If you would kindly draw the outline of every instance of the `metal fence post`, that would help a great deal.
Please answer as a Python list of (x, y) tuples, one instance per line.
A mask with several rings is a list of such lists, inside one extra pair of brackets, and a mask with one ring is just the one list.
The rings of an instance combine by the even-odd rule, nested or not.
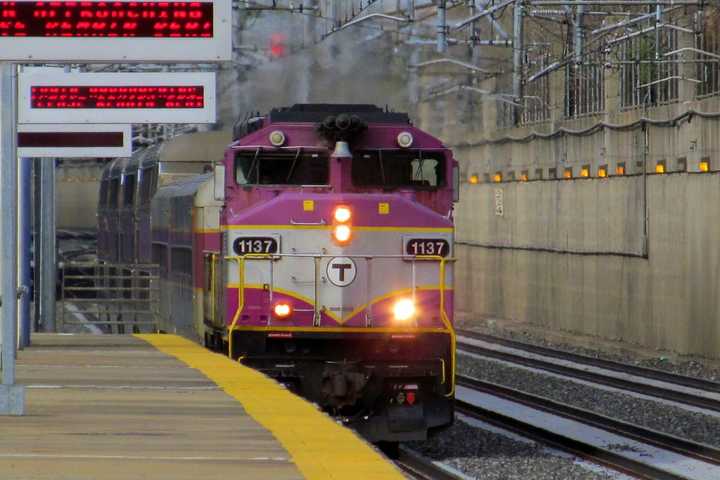
[(45, 332), (56, 332), (56, 298), (57, 276), (56, 241), (55, 196), (55, 176), (56, 160), (51, 158), (42, 160), (40, 170), (40, 210), (39, 214), (41, 218), (36, 247), (40, 253), (36, 267), (40, 270), (39, 298), (40, 302), (40, 321)]
[(24, 411), (24, 388), (15, 384), (15, 362), (17, 335), (17, 238), (16, 234), (17, 220), (17, 86), (17, 65), (3, 62), (0, 66), (0, 134), (1, 138), (0, 155), (0, 211), (1, 231), (3, 239), (0, 243), (0, 256), (2, 272), (1, 292), (2, 294), (1, 319), (2, 350), (0, 358), (2, 362), (2, 381), (0, 387), (0, 414), (9, 415), (22, 415)]
[(31, 237), (31, 176), (32, 158), (21, 158), (19, 162), (18, 189), (18, 221), (17, 225), (18, 243), (18, 282), (21, 293), (18, 308), (19, 348), (29, 347), (31, 331), (30, 308), (30, 287), (31, 283), (30, 272), (31, 251), (30, 253)]

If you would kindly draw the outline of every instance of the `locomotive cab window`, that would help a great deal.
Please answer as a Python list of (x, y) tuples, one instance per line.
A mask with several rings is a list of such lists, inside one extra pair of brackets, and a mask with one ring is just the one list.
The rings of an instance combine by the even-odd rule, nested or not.
[(445, 185), (445, 158), (441, 152), (431, 152), (416, 150), (367, 150), (354, 153), (351, 172), (353, 185), (364, 187), (433, 189)]
[(108, 198), (107, 199), (108, 193), (108, 181), (106, 180), (102, 180), (100, 184), (99, 197), (99, 203), (100, 207), (106, 207)]
[(235, 180), (240, 185), (327, 185), (329, 178), (329, 161), (327, 155), (317, 152), (304, 151), (300, 149), (292, 150), (267, 150), (258, 149), (247, 151), (237, 151), (235, 155)]

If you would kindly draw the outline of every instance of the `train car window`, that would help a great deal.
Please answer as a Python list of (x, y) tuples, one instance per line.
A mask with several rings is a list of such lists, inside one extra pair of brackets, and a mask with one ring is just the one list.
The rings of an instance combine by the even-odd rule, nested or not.
[(100, 184), (99, 195), (99, 205), (102, 207), (107, 206), (108, 181), (106, 180), (102, 180)]
[(113, 178), (110, 183), (108, 197), (108, 206), (112, 208), (117, 208), (118, 204), (119, 178)]
[(190, 249), (182, 247), (173, 247), (171, 250), (171, 269), (173, 273), (185, 275), (189, 276), (192, 275), (192, 252)]
[(134, 202), (136, 181), (136, 175), (127, 175), (123, 184), (123, 206), (132, 206)]
[(141, 176), (140, 195), (140, 200), (142, 204), (149, 204), (154, 193), (156, 189), (155, 182), (156, 177), (155, 174), (156, 170), (152, 168), (147, 168), (142, 170)]
[(152, 243), (152, 263), (159, 265), (160, 272), (165, 273), (167, 272), (167, 258), (166, 247), (164, 244)]
[(367, 187), (433, 189), (445, 184), (445, 156), (440, 152), (430, 152), (418, 150), (365, 150), (354, 153), (351, 171), (353, 185)]
[(267, 150), (257, 149), (248, 151), (237, 151), (235, 157), (235, 178), (237, 183), (241, 185), (327, 185), (329, 177), (329, 160), (326, 154), (315, 152), (306, 152), (301, 149), (293, 150)]

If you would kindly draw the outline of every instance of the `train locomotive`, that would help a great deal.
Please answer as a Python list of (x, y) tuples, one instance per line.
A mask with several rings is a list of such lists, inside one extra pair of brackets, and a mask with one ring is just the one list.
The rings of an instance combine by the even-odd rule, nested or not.
[[(225, 150), (223, 160), (204, 167), (205, 173), (189, 174), (162, 184), (162, 161), (147, 162), (159, 152), (144, 153), (144, 162), (155, 166), (144, 187), (142, 177), (132, 185), (139, 192), (152, 192), (147, 226), (131, 226), (135, 232), (150, 231), (149, 235), (134, 234), (136, 257), (160, 265), (159, 330), (187, 335), (275, 378), (348, 424), (372, 441), (392, 442), (425, 439), (429, 433), (453, 423), (455, 344), (453, 325), (453, 203), (457, 194), (458, 168), (451, 151), (435, 138), (411, 125), (408, 116), (369, 105), (304, 104), (270, 110), (270, 114), (252, 116), (236, 126), (233, 142)], [(105, 241), (99, 258), (112, 256), (114, 248)]]

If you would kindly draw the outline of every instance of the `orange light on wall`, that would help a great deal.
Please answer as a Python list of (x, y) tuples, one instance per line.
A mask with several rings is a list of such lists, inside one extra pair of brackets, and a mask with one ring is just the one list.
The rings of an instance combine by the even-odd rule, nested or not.
[(659, 174), (663, 174), (666, 173), (666, 167), (665, 162), (666, 161), (662, 160), (656, 163), (655, 168), (655, 173)]
[(471, 184), (478, 184), (479, 182), (479, 176), (476, 174), (474, 174), (469, 177), (468, 182)]
[(496, 172), (493, 177), (493, 182), (498, 183), (502, 182), (502, 179), (503, 177), (501, 172)]
[(606, 178), (607, 176), (607, 166), (605, 165), (601, 165), (598, 169), (597, 176), (600, 178)]
[(590, 176), (590, 166), (588, 165), (582, 167), (580, 173), (580, 177), (585, 178), (589, 178)]
[(617, 175), (624, 175), (626, 174), (625, 165), (626, 164), (622, 163), (616, 166), (615, 173)]
[(529, 172), (527, 171), (522, 171), (520, 177), (520, 181), (525, 182), (527, 182), (529, 179)]
[(570, 166), (569, 168), (565, 168), (563, 172), (563, 178), (566, 179), (571, 179), (573, 175), (572, 169)]
[(699, 171), (702, 172), (709, 172), (710, 170), (710, 164), (708, 160), (701, 160), (699, 164)]

